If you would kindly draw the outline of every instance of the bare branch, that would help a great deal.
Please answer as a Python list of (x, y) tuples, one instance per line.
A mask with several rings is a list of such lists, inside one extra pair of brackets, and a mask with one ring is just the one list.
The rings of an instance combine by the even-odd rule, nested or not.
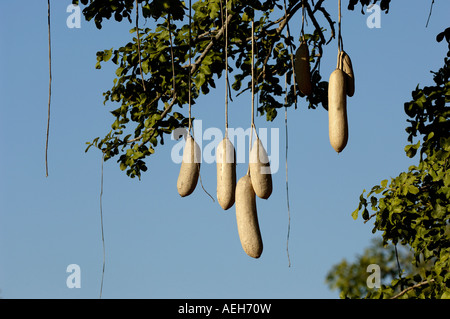
[(430, 279), (432, 280), (427, 280), (419, 283), (410, 287), (406, 288), (396, 295), (390, 298), (392, 299), (396, 299), (400, 297), (404, 294), (413, 289), (417, 288), (421, 286), (426, 285), (435, 281), (434, 279)]

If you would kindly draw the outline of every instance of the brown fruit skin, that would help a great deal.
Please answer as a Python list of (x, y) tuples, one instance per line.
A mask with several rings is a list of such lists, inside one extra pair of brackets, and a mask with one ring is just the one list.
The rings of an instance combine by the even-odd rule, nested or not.
[(258, 221), (256, 205), (256, 196), (252, 186), (250, 175), (244, 175), (238, 182), (236, 186), (236, 200), (235, 204), (236, 210), (236, 218), (239, 237), (243, 249), (247, 255), (254, 258), (258, 258), (261, 256), (263, 249), (263, 244)]
[(340, 54), (341, 67), (340, 67), (344, 72), (346, 76), (346, 92), (349, 97), (353, 96), (355, 92), (355, 78), (352, 64), (351, 60), (349, 56), (345, 51), (341, 51)]
[(249, 169), (253, 188), (257, 196), (263, 199), (268, 199), (273, 191), (272, 179), (269, 160), (267, 153), (264, 147), (258, 138), (254, 143), (250, 152), (250, 158)]
[(235, 202), (236, 174), (236, 158), (234, 146), (228, 138), (224, 138), (217, 147), (216, 152), (217, 180), (217, 198), (220, 205), (222, 209), (227, 210), (233, 206)]
[(186, 142), (183, 153), (183, 157), (178, 178), (177, 182), (177, 186), (178, 192), (181, 197), (184, 197), (189, 195), (195, 190), (198, 180), (200, 168), (201, 151), (198, 145), (193, 138), (189, 135), (186, 140)]
[(295, 76), (298, 88), (300, 92), (304, 95), (310, 95), (312, 91), (311, 77), (309, 57), (309, 53), (308, 46), (306, 42), (302, 41), (299, 47), (296, 52), (294, 60), (294, 66)]
[(330, 74), (328, 93), (328, 105), (329, 127), (329, 135), (330, 143), (336, 152), (340, 153), (346, 146), (348, 139), (348, 128), (346, 104), (346, 81), (345, 74), (341, 69), (337, 69)]

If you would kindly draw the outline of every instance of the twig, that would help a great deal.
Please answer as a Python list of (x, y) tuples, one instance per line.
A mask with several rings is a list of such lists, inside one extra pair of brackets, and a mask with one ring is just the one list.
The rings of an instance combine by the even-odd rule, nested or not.
[(195, 62), (185, 67), (191, 67), (191, 73), (193, 74), (196, 72), (200, 65), (203, 60), (209, 52), (211, 49), (215, 41), (218, 41), (223, 34), (224, 36), (225, 26), (229, 24), (234, 14), (232, 13), (230, 14), (229, 14), (226, 20), (224, 25), (220, 28), (215, 36), (211, 39), (209, 43), (200, 56)]
[(170, 14), (169, 12), (168, 17), (168, 26), (169, 34), (170, 46), (171, 58), (172, 68), (173, 84), (172, 82), (173, 90), (173, 94), (175, 93), (176, 89), (176, 85), (175, 68), (174, 61), (173, 44), (171, 31)]
[(50, 115), (51, 93), (52, 76), (51, 67), (51, 34), (50, 29), (51, 31), (50, 22), (50, 0), (48, 0), (48, 39), (49, 61), (49, 83), (48, 104), (48, 112), (47, 127), (46, 138), (45, 157), (46, 177), (48, 177), (48, 148), (49, 137)]
[[(285, 10), (285, 14), (283, 19), (280, 22), (278, 27), (275, 31), (276, 33), (276, 37), (280, 37), (283, 30), (285, 26), (287, 26), (288, 22), (295, 12), (300, 8), (301, 8), (301, 2), (300, 4), (293, 8), (292, 9), (289, 13)], [(267, 66), (268, 61), (271, 56), (273, 48), (275, 44), (275, 41), (273, 41), (270, 46), (269, 51), (266, 55), (266, 57), (264, 61), (263, 62), (262, 70), (261, 71), (258, 75), (256, 79), (257, 83), (259, 79), (259, 78), (265, 74), (266, 64)], [(257, 38), (254, 39), (257, 40)]]
[(403, 290), (401, 292), (394, 296), (389, 299), (396, 299), (403, 295), (404, 294), (411, 290), (427, 284), (431, 283), (435, 281), (434, 279), (429, 279), (431, 280), (427, 280), (414, 285)]
[[(200, 171), (199, 169), (199, 176), (200, 184), (204, 192), (211, 198), (214, 203), (215, 201), (212, 195), (207, 191), (203, 185)], [(200, 163), (196, 164), (199, 166), (200, 166)]]
[(426, 25), (427, 28), (431, 17), (431, 16), (434, 3), (434, 0), (432, 0), (431, 7), (430, 5), (430, 10)]
[(144, 91), (146, 91), (146, 89), (143, 74), (141, 57), (140, 40), (139, 29), (138, 25), (139, 13), (138, 6), (138, 2), (137, 0), (135, 1), (136, 7), (136, 28), (138, 44), (138, 55), (140, 71), (142, 83)]
[(319, 36), (322, 44), (325, 44), (326, 42), (325, 38), (323, 34), (320, 26), (316, 19), (312, 10), (307, 1), (305, 4), (305, 7), (312, 22), (316, 30), (319, 32)]
[[(398, 271), (398, 275), (400, 280), (402, 279), (402, 273), (400, 264), (398, 255), (397, 244), (394, 244), (395, 255), (396, 257)], [(401, 287), (403, 290), (403, 283), (401, 283)]]
[(330, 15), (324, 8), (320, 6), (321, 7), (315, 8), (313, 12), (314, 12), (317, 10), (321, 11), (325, 18), (329, 24), (331, 29), (331, 34), (329, 39), (326, 43), (326, 45), (330, 43), (335, 37), (335, 30), (334, 26), (335, 22), (333, 22)]
[(375, 216), (376, 216), (377, 213), (375, 213), (371, 215), (370, 214), (369, 218), (364, 221), (364, 224), (368, 222), (369, 220)]

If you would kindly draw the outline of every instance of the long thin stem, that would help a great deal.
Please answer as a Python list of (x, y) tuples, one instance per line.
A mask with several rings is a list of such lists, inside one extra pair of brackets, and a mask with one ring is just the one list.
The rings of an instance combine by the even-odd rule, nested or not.
[(191, 78), (192, 74), (191, 61), (192, 50), (191, 43), (191, 33), (192, 25), (191, 18), (192, 16), (191, 11), (192, 9), (191, 0), (189, 0), (189, 51), (189, 66), (188, 71), (189, 69), (188, 88), (188, 105), (189, 111), (188, 109), (189, 115), (189, 126), (188, 131), (190, 134), (192, 126), (191, 107)]
[(288, 134), (287, 113), (287, 106), (285, 106), (285, 126), (286, 142), (285, 153), (286, 181), (286, 199), (287, 203), (288, 219), (287, 239), (286, 244), (286, 248), (288, 261), (288, 265), (290, 268), (291, 264), (289, 250), (290, 227), (291, 222), (290, 205), (289, 197), (288, 178)]
[(255, 65), (254, 58), (255, 54), (254, 41), (255, 43), (254, 34), (254, 21), (252, 20), (251, 32), (252, 32), (251, 48), (252, 50), (251, 55), (252, 53), (251, 60), (251, 78), (252, 76), (251, 85), (251, 93), (252, 97), (251, 102), (251, 126), (254, 127), (254, 102), (255, 80), (254, 71)]
[(140, 41), (140, 37), (138, 24), (139, 14), (139, 9), (138, 2), (137, 0), (135, 1), (136, 9), (136, 28), (138, 44), (138, 55), (140, 71), (143, 88), (144, 91), (146, 91), (146, 89), (143, 74), (141, 56)]
[[(291, 62), (292, 70), (293, 87), (294, 91), (295, 101), (294, 100), (295, 105), (295, 109), (297, 109), (297, 86), (295, 74), (294, 57), (293, 58), (294, 55), (292, 49), (292, 42), (289, 46), (289, 53)], [(289, 23), (287, 23), (286, 26), (286, 30), (287, 38), (290, 39), (290, 32)], [(284, 7), (285, 15), (287, 18), (287, 7), (286, 0), (284, 0)], [(286, 105), (287, 103), (287, 78), (286, 80)], [(304, 13), (304, 7), (303, 5), (302, 16)]]
[[(285, 141), (286, 145), (285, 146), (285, 163), (286, 185), (286, 197), (288, 217), (288, 224), (286, 246), (286, 250), (288, 261), (288, 265), (290, 268), (291, 264), (289, 250), (290, 226), (291, 222), (290, 205), (289, 197), (288, 178), (288, 132), (287, 109), (288, 96), (287, 83), (287, 72), (285, 75), (285, 92), (286, 90), (285, 99), (285, 137), (286, 135)], [(296, 83), (294, 66), (293, 55), (291, 50), (291, 46), (289, 46), (289, 49), (293, 71), (293, 77), (295, 97), (296, 97)], [(287, 38), (290, 38), (289, 24), (287, 22), (286, 28)], [(284, 0), (284, 5), (285, 15), (287, 15), (287, 9), (286, 0)], [(304, 7), (303, 5), (302, 16), (302, 21), (304, 14)], [(302, 30), (301, 32), (303, 37), (303, 20), (302, 23)], [(295, 100), (295, 105), (297, 108), (297, 97)]]
[(435, 1), (433, 0), (432, 1), (432, 3), (431, 4), (429, 13), (426, 25), (426, 29), (427, 28), (432, 14), (433, 6)]
[(170, 14), (169, 12), (168, 17), (168, 26), (170, 45), (171, 58), (172, 68), (172, 78), (173, 84), (172, 82), (173, 90), (173, 94), (175, 94), (176, 88), (176, 83), (175, 68), (174, 61), (173, 44), (171, 31)]
[[(254, 79), (254, 41), (255, 43), (254, 34), (254, 22), (252, 19), (251, 28), (252, 35), (251, 38), (251, 78), (252, 76), (251, 83), (251, 125), (249, 149), (249, 154), (250, 154), (252, 146), (252, 142), (253, 130), (255, 130), (255, 134), (256, 134), (256, 130), (254, 122), (254, 86), (255, 88)], [(247, 171), (247, 175), (251, 174), (250, 173), (250, 164)]]
[(49, 138), (50, 116), (51, 94), (52, 77), (51, 56), (51, 33), (50, 16), (51, 18), (50, 11), (50, 0), (48, 0), (48, 41), (49, 63), (49, 82), (48, 103), (48, 114), (47, 123), (46, 138), (45, 157), (46, 177), (48, 177), (48, 150)]
[(341, 32), (341, 0), (338, 0), (338, 49), (339, 51), (343, 51), (343, 42)]
[(102, 246), (103, 252), (103, 258), (102, 275), (101, 280), (100, 295), (100, 299), (102, 298), (102, 294), (104, 278), (105, 268), (105, 242), (104, 237), (103, 216), (102, 206), (103, 186), (103, 171), (104, 157), (105, 153), (102, 153), (101, 166), (101, 181), (100, 202), (100, 209), (101, 229)]
[[(225, 27), (225, 50), (224, 48), (225, 54), (225, 132), (226, 138), (228, 135), (228, 24), (226, 24)], [(227, 5), (228, 5), (228, 1), (226, 1), (225, 4), (225, 15), (227, 18), (228, 14)]]
[[(304, 29), (305, 15), (305, 11), (304, 0), (302, 0), (302, 15), (301, 32), (301, 39), (304, 40)], [(286, 5), (285, 7), (285, 14), (286, 12)]]

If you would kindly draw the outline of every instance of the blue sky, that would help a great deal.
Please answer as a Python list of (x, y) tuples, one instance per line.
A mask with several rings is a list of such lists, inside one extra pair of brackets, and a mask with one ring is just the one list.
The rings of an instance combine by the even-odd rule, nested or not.
[[(175, 142), (168, 139), (147, 162), (148, 170), (140, 180), (128, 178), (113, 159), (104, 164), (103, 216), (106, 248), (106, 262), (103, 290), (103, 298), (338, 298), (338, 292), (329, 290), (325, 283), (325, 276), (332, 266), (345, 258), (351, 260), (381, 234), (371, 234), (372, 224), (350, 218), (360, 194), (385, 178), (394, 177), (418, 161), (404, 156), (406, 118), (402, 105), (411, 99), (411, 91), (418, 85), (432, 85), (431, 71), (441, 67), (447, 46), (434, 40), (436, 35), (448, 26), (449, 1), (436, 1), (429, 26), (425, 28), (430, 1), (403, 1), (392, 1), (390, 13), (381, 15), (381, 29), (369, 29), (366, 24), (367, 14), (343, 10), (343, 28), (344, 48), (352, 59), (356, 80), (356, 94), (348, 100), (349, 141), (345, 150), (338, 156), (329, 144), (327, 112), (322, 108), (308, 110), (302, 99), (297, 110), (288, 109), (289, 151), (288, 162), (291, 217), (289, 248), (291, 263), (289, 268), (286, 250), (288, 219), (286, 200), (284, 154), (284, 111), (270, 124), (260, 117), (256, 118), (256, 128), (279, 128), (279, 171), (273, 175), (274, 192), (268, 200), (256, 199), (264, 250), (262, 256), (256, 260), (246, 256), (238, 239), (234, 207), (225, 212), (204, 193), (199, 185), (190, 197), (180, 198), (175, 187), (180, 165), (172, 162), (170, 155)], [(113, 119), (109, 112), (115, 105), (103, 105), (102, 93), (113, 86), (114, 66), (106, 63), (101, 70), (95, 70), (96, 52), (125, 44), (134, 36), (128, 32), (133, 26), (126, 23), (107, 22), (101, 31), (83, 19), (79, 30), (66, 27), (68, 1), (52, 1), (52, 61), (53, 77), (49, 153), (49, 177), (45, 177), (44, 159), (48, 89), (47, 1), (2, 1), (0, 13), (0, 94), (2, 111), (0, 120), (0, 298), (99, 298), (103, 258), (99, 209), (101, 153), (93, 148), (85, 154), (85, 143), (108, 132)], [(219, 88), (200, 99), (193, 109), (193, 116), (202, 120), (203, 128), (214, 127), (223, 128), (223, 91), (220, 82), (223, 78), (217, 82)], [(250, 96), (244, 94), (229, 104), (229, 126), (248, 128), (250, 124)], [(325, 49), (321, 67), (322, 76), (326, 79), (336, 66), (337, 45), (335, 40)], [(203, 163), (201, 169), (203, 185), (214, 196), (216, 186), (216, 165)], [(75, 263), (81, 268), (81, 288), (68, 288), (66, 267)], [(327, 10), (336, 18), (336, 1), (326, 1)], [(238, 164), (237, 177), (245, 175), (247, 164)], [(290, 26), (292, 31), (298, 33), (298, 17)]]

